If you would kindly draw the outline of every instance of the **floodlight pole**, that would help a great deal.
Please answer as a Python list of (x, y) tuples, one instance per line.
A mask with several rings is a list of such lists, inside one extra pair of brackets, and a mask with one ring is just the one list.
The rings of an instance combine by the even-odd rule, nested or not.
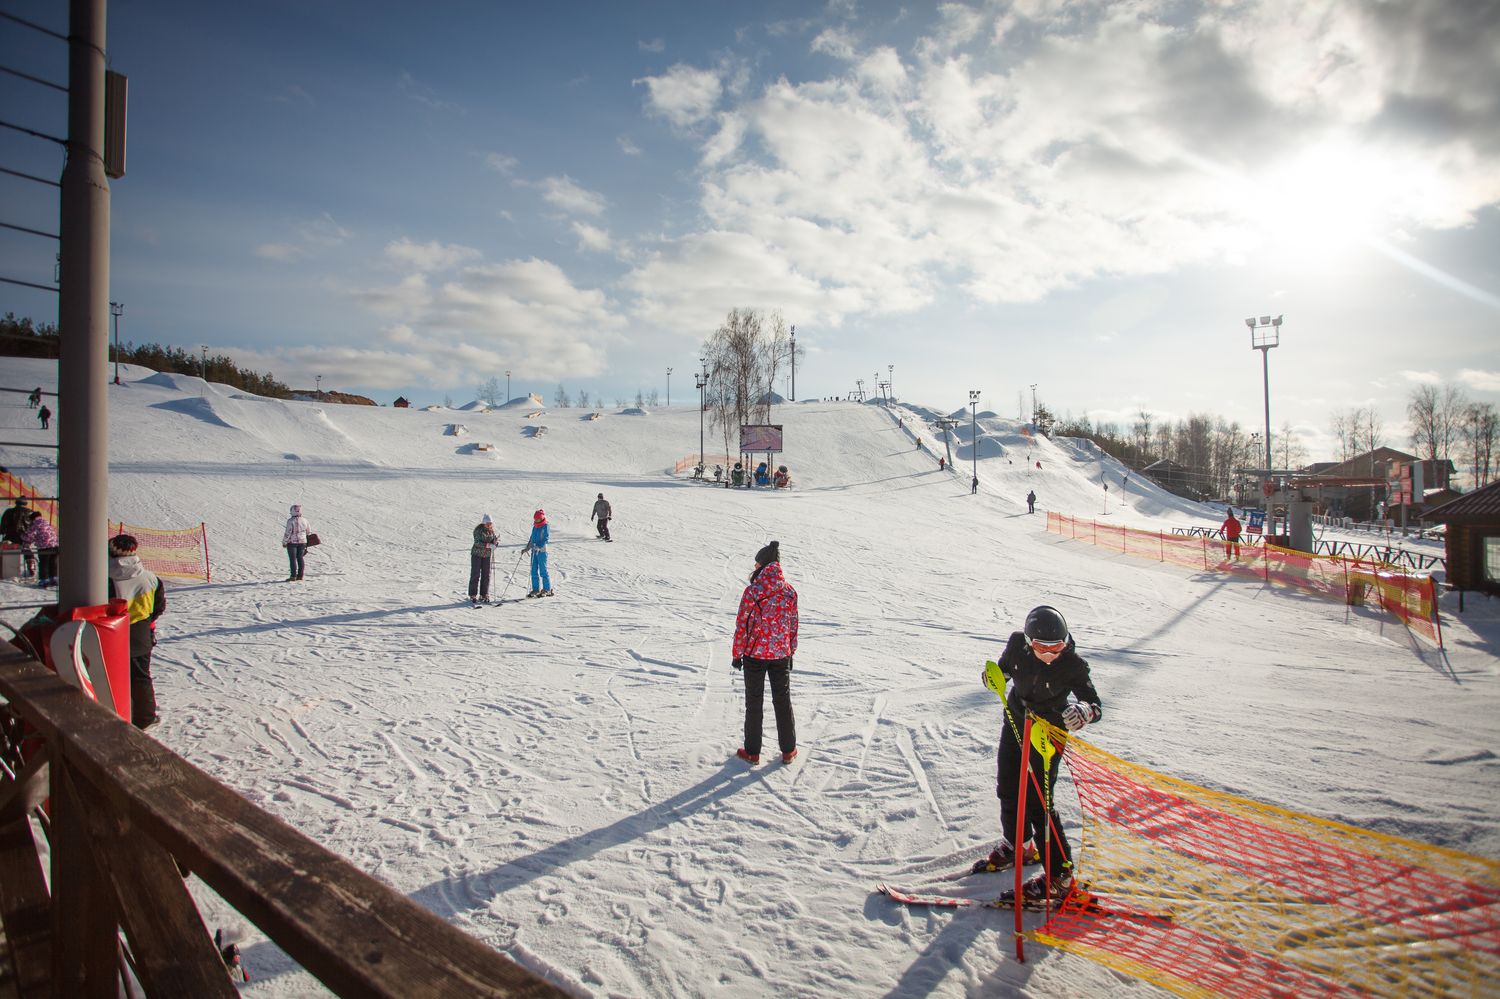
[(119, 365), (119, 351), (118, 332), (119, 318), (124, 308), (122, 303), (111, 301), (109, 305), (111, 314), (114, 320), (114, 384), (120, 384)]
[(700, 464), (706, 461), (704, 454), (705, 441), (704, 436), (704, 420), (705, 400), (704, 393), (707, 382), (706, 366), (702, 373), (695, 373), (695, 386), (700, 392), (700, 445), (699, 458)]
[(887, 382), (888, 394), (891, 401), (894, 402), (893, 379), (893, 364), (888, 364), (888, 378)]
[[(1269, 349), (1279, 346), (1279, 330), (1283, 323), (1283, 316), (1277, 315), (1274, 319), (1270, 316), (1250, 317), (1244, 321), (1251, 334), (1252, 348), (1262, 352), (1263, 361), (1265, 466), (1266, 472), (1264, 483), (1272, 482), (1272, 445), (1270, 429), (1268, 362)], [(1263, 485), (1263, 497), (1266, 515), (1265, 534), (1271, 533), (1273, 504), (1270, 490)]]
[(1037, 422), (1037, 406), (1036, 393), (1037, 383), (1032, 383), (1030, 386), (1033, 403), (1032, 423), (1034, 427)]
[(670, 377), (673, 371), (672, 367), (666, 367), (667, 389), (667, 407), (670, 408)]
[(512, 398), (511, 393), (511, 371), (507, 369), (506, 374), (507, 380), (506, 403), (510, 402)]
[(790, 394), (792, 403), (796, 401), (795, 388), (795, 371), (796, 353), (795, 340), (796, 326), (792, 324), (790, 328), (791, 348), (791, 383)]
[(971, 409), (971, 441), (972, 477), (977, 481), (977, 401), (981, 394), (980, 390), (969, 390)]

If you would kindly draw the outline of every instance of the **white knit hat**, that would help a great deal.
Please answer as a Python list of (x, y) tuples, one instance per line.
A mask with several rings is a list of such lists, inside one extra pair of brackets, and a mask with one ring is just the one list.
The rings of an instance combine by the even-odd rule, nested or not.
[(487, 513), (482, 516), (481, 523), (487, 525), (493, 523), (491, 516)]

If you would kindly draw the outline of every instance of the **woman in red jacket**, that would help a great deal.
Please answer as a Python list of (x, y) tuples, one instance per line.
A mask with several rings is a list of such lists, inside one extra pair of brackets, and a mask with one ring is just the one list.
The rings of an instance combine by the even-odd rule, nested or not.
[(1225, 559), (1238, 559), (1240, 555), (1241, 524), (1235, 516), (1233, 509), (1229, 508), (1227, 512), (1227, 516), (1221, 527), (1225, 540)]
[(784, 580), (779, 557), (779, 542), (773, 540), (756, 554), (756, 567), (742, 596), (738, 612), (732, 648), (732, 667), (744, 672), (746, 699), (744, 744), (736, 753), (737, 757), (751, 764), (758, 764), (762, 739), (764, 684), (769, 675), (779, 745), (784, 763), (790, 763), (797, 755), (795, 721), (790, 696), (790, 674), (797, 645), (798, 625), (798, 600), (796, 591)]

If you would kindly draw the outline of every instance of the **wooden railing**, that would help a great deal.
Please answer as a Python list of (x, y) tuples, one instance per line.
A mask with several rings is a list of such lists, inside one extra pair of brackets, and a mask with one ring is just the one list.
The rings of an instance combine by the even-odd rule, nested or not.
[[(0, 907), (11, 966), (0, 971), (21, 996), (115, 997), (138, 994), (137, 985), (149, 996), (235, 996), (237, 991), (186, 886), (185, 871), (199, 878), (332, 991), (346, 996), (494, 996), (559, 997), (567, 994), (350, 864), (127, 724), (29, 657), (6, 645), (0, 648), (0, 748), (9, 772), (0, 776)], [(50, 893), (37, 837), (40, 828), (50, 857)]]

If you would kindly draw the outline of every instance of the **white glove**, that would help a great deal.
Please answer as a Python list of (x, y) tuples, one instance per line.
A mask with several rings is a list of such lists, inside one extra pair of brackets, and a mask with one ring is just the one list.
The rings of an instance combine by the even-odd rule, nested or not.
[(1087, 724), (1096, 719), (1091, 705), (1080, 703), (1070, 703), (1063, 711), (1062, 716), (1067, 727), (1071, 731), (1076, 731), (1082, 728)]

